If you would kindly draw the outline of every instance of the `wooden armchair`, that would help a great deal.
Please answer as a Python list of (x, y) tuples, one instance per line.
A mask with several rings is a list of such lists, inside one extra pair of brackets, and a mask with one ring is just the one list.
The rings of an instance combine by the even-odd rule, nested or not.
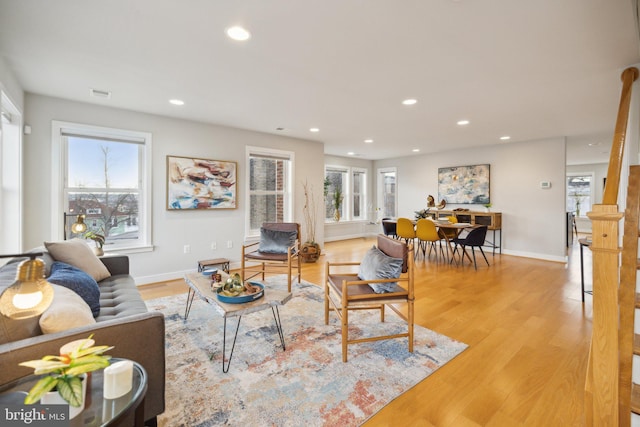
[[(347, 345), (352, 344), (387, 339), (408, 337), (409, 352), (413, 352), (414, 332), (414, 251), (413, 245), (381, 235), (377, 239), (377, 247), (384, 256), (376, 255), (377, 259), (382, 259), (382, 263), (388, 263), (385, 257), (395, 258), (398, 266), (397, 274), (388, 274), (387, 266), (382, 266), (375, 277), (385, 276), (389, 278), (369, 278), (370, 274), (363, 272), (362, 266), (366, 263), (369, 268), (373, 265), (370, 261), (369, 252), (361, 263), (326, 263), (325, 306), (325, 324), (329, 323), (329, 311), (335, 311), (341, 320), (342, 336), (342, 356), (343, 362), (347, 362)], [(386, 305), (407, 322), (407, 332), (390, 335), (350, 339), (348, 335), (349, 319), (349, 310), (375, 309), (380, 310), (380, 318), (383, 323)], [(356, 266), (360, 266), (360, 272), (336, 272), (343, 266), (351, 266), (351, 270)], [(376, 293), (370, 284), (388, 287), (390, 292)], [(367, 280), (361, 280), (357, 274), (367, 276)], [(373, 249), (369, 251), (375, 253)]]
[(264, 280), (266, 273), (273, 274), (287, 274), (288, 291), (291, 292), (292, 270), (297, 269), (297, 279), (299, 283), (301, 278), (300, 243), (300, 225), (296, 223), (262, 223), (260, 241), (242, 246), (241, 273), (243, 280), (248, 280), (258, 275)]

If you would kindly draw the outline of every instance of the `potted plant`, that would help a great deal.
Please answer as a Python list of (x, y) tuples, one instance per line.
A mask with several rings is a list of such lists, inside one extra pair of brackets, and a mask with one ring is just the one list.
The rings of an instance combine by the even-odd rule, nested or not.
[(428, 208), (420, 210), (421, 211), (414, 211), (416, 220), (429, 218), (433, 218), (433, 214), (431, 212), (430, 214), (430, 209), (428, 206)]
[(581, 202), (583, 198), (585, 195), (581, 193), (577, 192), (573, 193), (569, 195), (574, 198), (575, 207), (575, 211), (576, 217), (579, 217), (580, 215)]
[(490, 207), (491, 209), (492, 205), (491, 203), (488, 203), (484, 204), (484, 205), (486, 212), (490, 212)]
[(48, 355), (39, 360), (33, 360), (20, 363), (19, 365), (34, 368), (34, 375), (48, 374), (38, 381), (31, 389), (25, 399), (24, 404), (33, 404), (39, 401), (43, 403), (55, 403), (50, 398), (45, 402), (50, 393), (64, 401), (70, 405), (70, 417), (72, 418), (81, 412), (84, 407), (84, 390), (86, 390), (86, 374), (109, 366), (111, 356), (102, 354), (114, 347), (108, 346), (94, 346), (95, 342), (91, 336), (86, 339), (73, 341), (61, 347), (59, 356)]
[(99, 234), (91, 230), (89, 231), (85, 232), (84, 237), (92, 240), (95, 242), (96, 247), (94, 251), (98, 257), (104, 255), (103, 244), (104, 246), (105, 240), (105, 236), (101, 234)]
[[(316, 201), (313, 193), (313, 189), (306, 180), (303, 186), (304, 190), (305, 202), (303, 209), (305, 224), (306, 239), (301, 248), (301, 256), (303, 261), (309, 263), (316, 262), (321, 253), (320, 247), (315, 240), (317, 214), (316, 205)], [(327, 191), (327, 181), (325, 178), (325, 196)]]
[(341, 186), (336, 185), (333, 196), (333, 204), (335, 209), (334, 214), (334, 219), (336, 222), (340, 221), (341, 214), (340, 212), (344, 196), (343, 195)]

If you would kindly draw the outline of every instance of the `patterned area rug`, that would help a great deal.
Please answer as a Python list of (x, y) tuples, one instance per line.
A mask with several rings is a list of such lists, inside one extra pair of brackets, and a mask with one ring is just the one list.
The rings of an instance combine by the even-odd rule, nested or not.
[[(245, 315), (242, 320), (229, 372), (222, 373), (222, 317), (203, 300), (194, 300), (188, 320), (183, 320), (186, 294), (146, 301), (149, 308), (163, 312), (166, 317), (166, 411), (158, 420), (160, 426), (355, 426), (360, 425), (387, 404), (462, 352), (466, 345), (416, 325), (414, 354), (409, 353), (406, 338), (349, 345), (348, 363), (342, 363), (340, 325), (335, 314), (331, 314), (329, 326), (324, 325), (323, 289), (303, 280), (293, 286), (293, 298), (279, 310), (284, 332), (286, 351), (282, 350), (272, 312), (268, 310)], [(351, 333), (366, 336), (371, 331), (390, 333), (404, 328), (404, 322), (388, 309), (384, 323), (380, 323), (378, 312), (361, 311), (350, 313)], [(286, 289), (286, 276), (274, 276), (267, 279), (267, 288)], [(236, 318), (227, 320), (227, 353), (231, 342), (230, 334), (235, 330)]]

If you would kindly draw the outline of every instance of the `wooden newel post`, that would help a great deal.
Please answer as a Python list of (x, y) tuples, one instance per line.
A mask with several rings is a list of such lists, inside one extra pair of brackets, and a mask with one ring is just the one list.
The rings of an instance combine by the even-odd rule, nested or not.
[(618, 304), (619, 269), (619, 222), (623, 215), (618, 210), (617, 205), (593, 205), (593, 211), (587, 214), (592, 221), (593, 283), (593, 326), (591, 348), (591, 371), (588, 375), (593, 382), (591, 387), (593, 411), (593, 426), (617, 426), (619, 422), (618, 405), (618, 370), (619, 366), (618, 353), (618, 325), (619, 321)]

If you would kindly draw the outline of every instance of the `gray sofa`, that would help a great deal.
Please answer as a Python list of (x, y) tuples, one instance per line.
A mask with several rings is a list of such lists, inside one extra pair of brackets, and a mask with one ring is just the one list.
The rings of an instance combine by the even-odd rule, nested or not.
[[(158, 312), (149, 312), (129, 272), (129, 260), (127, 256), (109, 256), (100, 258), (111, 274), (111, 277), (98, 282), (100, 291), (100, 313), (95, 324), (75, 328), (62, 332), (43, 334), (38, 324), (38, 318), (19, 321), (0, 316), (0, 385), (33, 373), (33, 369), (17, 366), (20, 362), (40, 358), (45, 355), (56, 354), (62, 345), (74, 340), (86, 338), (93, 333), (96, 345), (109, 345), (115, 347), (106, 354), (136, 361), (144, 367), (148, 375), (148, 388), (145, 400), (145, 419), (148, 425), (155, 425), (157, 416), (164, 411), (165, 369), (165, 335), (164, 316)], [(18, 263), (26, 258), (11, 260), (0, 269), (0, 293), (15, 281)], [(44, 252), (44, 256), (39, 256), (46, 264), (45, 272), (47, 276), (53, 259), (46, 251), (38, 249), (37, 252)], [(133, 420), (125, 420), (122, 425), (133, 425)]]

